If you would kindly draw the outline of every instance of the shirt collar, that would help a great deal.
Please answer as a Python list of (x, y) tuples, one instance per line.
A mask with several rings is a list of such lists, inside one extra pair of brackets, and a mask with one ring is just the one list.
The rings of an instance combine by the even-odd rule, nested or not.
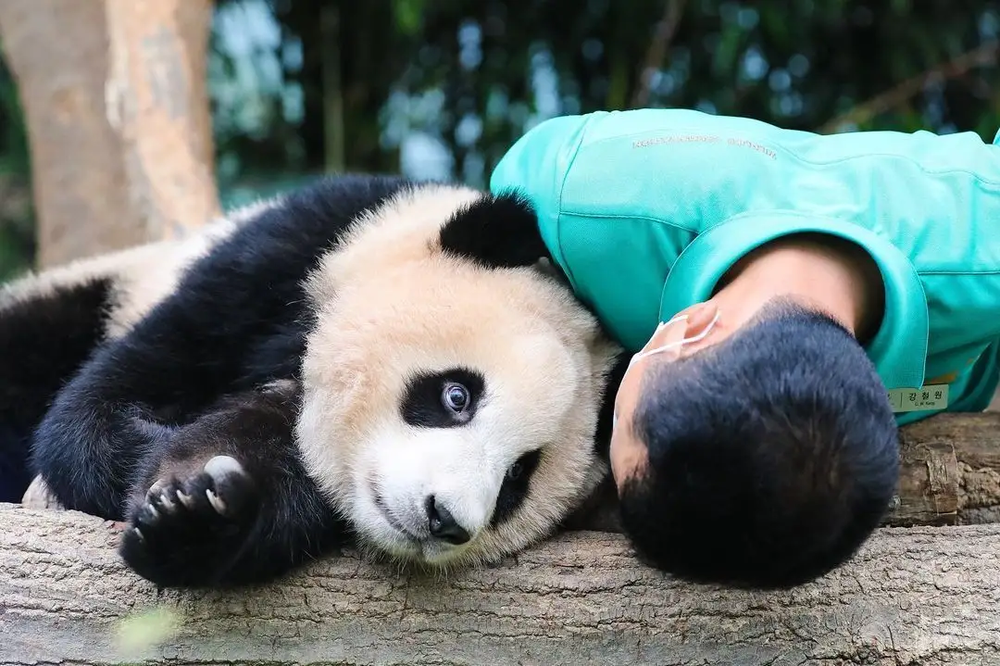
[(704, 231), (684, 249), (670, 270), (661, 295), (660, 320), (665, 321), (684, 308), (709, 299), (718, 281), (729, 268), (744, 255), (766, 242), (785, 235), (808, 232), (828, 233), (857, 243), (873, 257), (881, 271), (885, 288), (885, 312), (881, 327), (866, 349), (887, 389), (918, 388), (923, 385), (928, 344), (928, 308), (922, 284), (911, 262), (889, 241), (875, 232), (849, 221), (788, 211), (754, 211), (737, 215)]

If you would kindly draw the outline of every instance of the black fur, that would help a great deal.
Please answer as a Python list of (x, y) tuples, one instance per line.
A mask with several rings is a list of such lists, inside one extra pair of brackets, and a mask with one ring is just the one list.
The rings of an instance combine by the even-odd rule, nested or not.
[(442, 230), (441, 239), (442, 249), (447, 253), (471, 259), (488, 268), (500, 268), (528, 266), (550, 255), (543, 241), (534, 210), (526, 199), (515, 193), (481, 198), (464, 210), (455, 214)]
[(30, 437), (52, 400), (67, 378), (81, 366), (105, 335), (106, 313), (112, 285), (108, 279), (96, 277), (83, 283), (55, 288), (43, 296), (35, 296), (27, 300), (0, 295), (0, 501), (19, 503), (32, 479), (27, 464)]
[[(351, 537), (346, 523), (331, 510), (304, 471), (291, 429), (298, 401), (297, 384), (306, 335), (315, 322), (303, 292), (303, 279), (361, 211), (375, 207), (410, 183), (402, 178), (348, 176), (325, 179), (287, 196), (280, 204), (257, 215), (188, 269), (175, 291), (122, 337), (99, 347), (78, 371), (60, 370), (67, 382), (36, 429), (30, 463), (65, 507), (128, 523), (121, 547), (122, 556), (138, 573), (161, 585), (220, 586), (265, 580), (285, 572), (302, 561), (337, 547)], [(525, 225), (534, 218), (507, 199), (514, 232), (509, 235), (477, 206), (449, 221), (442, 240), (445, 251), (489, 267), (529, 265), (541, 254)], [(498, 500), (499, 521), (523, 500), (539, 457), (533, 452), (512, 469)], [(240, 473), (213, 476), (204, 470), (207, 460), (225, 454), (241, 463)], [(468, 242), (486, 227), (482, 239), (493, 237), (498, 243)], [(222, 514), (209, 500), (210, 491), (226, 505)], [(274, 380), (284, 380), (285, 389), (260, 389)], [(477, 391), (476, 383), (463, 375), (469, 390)], [(409, 412), (418, 420), (427, 405)], [(36, 359), (34, 367), (46, 367), (47, 359)], [(19, 348), (31, 349), (31, 341), (23, 340)], [(440, 404), (440, 386), (432, 397)], [(191, 500), (185, 506), (177, 492)]]
[(648, 472), (625, 483), (621, 495), (621, 522), (642, 556), (659, 568), (688, 580), (753, 588), (787, 588), (813, 580), (849, 559), (884, 517), (896, 488), (899, 467), (897, 426), (882, 383), (860, 344), (830, 318), (793, 307), (781, 307), (767, 312), (745, 330), (705, 352), (651, 369), (633, 423), (636, 436), (649, 446)]
[[(379, 204), (408, 184), (400, 178), (347, 176), (322, 180), (295, 193), (242, 227), (189, 269), (175, 292), (156, 307), (126, 335), (100, 348), (65, 386), (38, 427), (33, 441), (32, 464), (64, 506), (114, 520), (141, 519), (147, 483), (160, 473), (155, 453), (199, 441), (191, 450), (210, 451), (209, 442), (220, 442), (239, 425), (232, 417), (232, 405), (219, 407), (219, 397), (244, 393), (275, 379), (297, 379), (305, 336), (313, 320), (304, 299), (302, 280), (360, 212)], [(122, 552), (127, 562), (155, 582), (169, 584), (178, 581), (186, 557), (207, 583), (226, 584), (286, 570), (323, 535), (338, 534), (339, 520), (319, 501), (296, 455), (293, 441), (273, 434), (238, 439), (249, 431), (238, 431), (228, 440), (234, 457), (244, 464), (254, 486), (268, 490), (268, 518), (248, 532), (246, 523), (215, 546), (203, 544), (208, 525), (195, 526), (189, 542), (166, 522), (146, 538), (163, 546), (172, 542), (173, 553), (147, 554), (126, 539)], [(204, 560), (214, 546), (216, 554), (242, 554), (234, 559), (214, 563)], [(238, 409), (248, 418), (255, 403), (251, 400)], [(281, 492), (275, 493), (276, 470), (284, 479)], [(328, 548), (336, 539), (324, 535), (321, 542)], [(182, 481), (201, 482), (191, 471)], [(193, 434), (204, 428), (204, 438), (198, 441)], [(266, 466), (268, 460), (280, 461), (280, 467)], [(242, 537), (243, 551), (233, 544)], [(282, 520), (280, 528), (268, 520)]]
[(134, 469), (157, 443), (146, 424), (184, 425), (204, 412), (221, 396), (252, 389), (271, 380), (296, 378), (310, 320), (301, 282), (325, 250), (329, 249), (356, 216), (401, 189), (407, 182), (394, 178), (345, 177), (325, 180), (290, 195), (282, 205), (261, 214), (191, 267), (175, 292), (156, 307), (125, 336), (98, 350), (92, 360), (66, 385), (39, 426), (34, 443), (33, 462), (57, 497), (68, 507), (111, 519), (123, 519), (132, 481), (122, 470)]
[[(332, 514), (312, 480), (304, 474), (294, 441), (294, 421), (299, 402), (298, 383), (290, 381), (228, 397), (194, 422), (173, 431), (165, 447), (147, 460), (134, 491), (130, 523), (121, 545), (122, 556), (137, 573), (166, 586), (224, 586), (265, 581), (341, 545), (349, 532), (347, 523)], [(210, 474), (203, 469), (211, 458), (222, 454), (236, 458), (246, 473)], [(225, 503), (226, 512), (220, 513), (208, 499), (209, 491)], [(178, 491), (187, 495), (187, 505), (178, 496)], [(159, 482), (154, 491), (144, 491)]]
[[(448, 371), (414, 376), (407, 383), (400, 409), (404, 422), (417, 427), (434, 428), (458, 427), (469, 423), (474, 416), (485, 389), (486, 379), (477, 371), (461, 368), (456, 368)], [(444, 392), (453, 387), (463, 388), (466, 393), (468, 401), (461, 410), (450, 409), (444, 399)]]
[(522, 505), (527, 496), (532, 477), (537, 469), (541, 459), (542, 450), (533, 450), (521, 456), (509, 469), (499, 492), (494, 512), (491, 521), (491, 526), (495, 527), (510, 519), (518, 508)]
[(610, 465), (610, 443), (612, 435), (613, 417), (615, 406), (616, 394), (631, 361), (632, 353), (622, 352), (617, 356), (613, 366), (610, 370), (606, 381), (607, 387), (599, 412), (594, 440), (595, 452), (605, 463)]

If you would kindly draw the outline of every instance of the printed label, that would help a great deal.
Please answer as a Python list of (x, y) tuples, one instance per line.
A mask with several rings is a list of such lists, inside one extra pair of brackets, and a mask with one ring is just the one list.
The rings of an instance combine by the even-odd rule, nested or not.
[[(716, 135), (689, 134), (660, 136), (650, 138), (634, 140), (631, 148), (643, 148), (660, 145), (680, 143), (696, 143), (721, 144), (722, 138)], [(726, 146), (752, 150), (761, 154), (773, 160), (777, 158), (775, 150), (748, 139), (731, 137), (725, 140)]]
[(888, 397), (894, 411), (898, 413), (929, 410), (942, 410), (948, 406), (949, 392), (949, 385), (945, 384), (938, 385), (927, 385), (918, 389), (893, 389), (888, 391)]

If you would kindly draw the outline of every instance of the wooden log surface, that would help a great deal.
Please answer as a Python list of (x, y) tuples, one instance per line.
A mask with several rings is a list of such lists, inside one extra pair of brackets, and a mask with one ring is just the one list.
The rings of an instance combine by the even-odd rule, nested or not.
[[(427, 578), (361, 560), (352, 552), (327, 557), (275, 584), (230, 592), (160, 591), (124, 568), (115, 551), (120, 527), (80, 513), (0, 505), (0, 664), (121, 663), (142, 658), (167, 659), (170, 663), (425, 664), (579, 664), (589, 663), (901, 665), (1000, 664), (1000, 524), (982, 524), (998, 507), (1000, 413), (976, 415), (943, 415), (903, 429), (903, 475), (899, 499), (886, 524), (928, 524), (881, 528), (851, 563), (813, 583), (787, 592), (753, 593), (680, 583), (639, 563), (615, 525), (596, 517), (609, 515), (606, 503), (589, 507), (577, 526), (611, 530), (566, 532), (498, 566)], [(147, 628), (146, 643), (136, 641), (135, 626)]]
[[(787, 592), (755, 593), (683, 584), (638, 563), (621, 535), (591, 532), (564, 533), (498, 566), (425, 578), (362, 562), (353, 553), (323, 559), (273, 585), (228, 592), (163, 592), (124, 569), (116, 554), (117, 526), (73, 511), (32, 510), (16, 505), (0, 505), (0, 664), (107, 664), (153, 658), (176, 664), (508, 664), (818, 664), (939, 665), (1000, 663), (1000, 525), (882, 528), (851, 563), (820, 580)], [(121, 627), (124, 619), (156, 609), (169, 620), (159, 641), (145, 647)]]
[(892, 525), (924, 525), (1000, 522), (1000, 412), (988, 412), (980, 414), (941, 414), (901, 429), (901, 480), (896, 503), (886, 522)]

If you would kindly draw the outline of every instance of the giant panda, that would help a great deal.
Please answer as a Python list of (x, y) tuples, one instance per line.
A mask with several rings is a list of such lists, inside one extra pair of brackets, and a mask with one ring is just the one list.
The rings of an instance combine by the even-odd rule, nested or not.
[[(416, 182), (395, 176), (330, 176), (211, 227), (194, 238), (139, 249), (66, 271), (27, 278), (0, 299), (2, 420), (14, 422), (19, 405), (32, 407), (19, 427), (31, 427), (30, 468), (60, 505), (125, 523), (119, 552), (133, 571), (161, 586), (219, 586), (263, 582), (350, 543), (370, 555), (438, 570), (497, 561), (552, 533), (609, 475), (607, 452), (614, 392), (628, 359), (550, 264), (530, 205), (513, 196), (497, 196), (454, 184)], [(80, 343), (59, 357), (56, 328)], [(23, 437), (4, 437), (0, 447), (21, 446)], [(50, 370), (45, 355), (64, 359)], [(45, 379), (32, 385), (31, 367)]]

